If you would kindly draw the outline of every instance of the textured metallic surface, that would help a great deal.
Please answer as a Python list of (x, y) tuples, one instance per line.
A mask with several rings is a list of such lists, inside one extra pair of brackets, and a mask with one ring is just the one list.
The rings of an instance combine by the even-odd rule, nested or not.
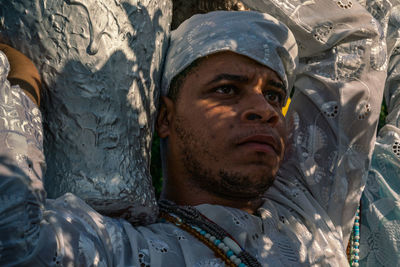
[(45, 184), (49, 197), (54, 198), (68, 192), (76, 194), (97, 210), (107, 215), (123, 217), (135, 223), (139, 219), (146, 222), (151, 221), (156, 211), (156, 204), (149, 170), (150, 148), (157, 103), (159, 93), (156, 87), (160, 78), (163, 55), (167, 46), (166, 37), (171, 19), (172, 5), (170, 1), (130, 0), (122, 2), (110, 0), (19, 0), (0, 5), (0, 38), (21, 51), (33, 60), (40, 72), (45, 85), (45, 92), (42, 104), (43, 108), (45, 137), (44, 145), (47, 165)]

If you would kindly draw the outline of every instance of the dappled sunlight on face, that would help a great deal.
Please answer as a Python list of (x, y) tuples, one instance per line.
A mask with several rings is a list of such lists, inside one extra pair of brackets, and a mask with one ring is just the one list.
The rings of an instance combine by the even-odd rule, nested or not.
[(283, 116), (281, 112), (285, 93), (281, 86), (282, 82), (272, 70), (246, 57), (232, 53), (219, 53), (204, 59), (195, 72), (187, 76), (181, 88), (180, 96), (176, 104), (176, 115), (173, 121), (173, 131), (169, 137), (170, 142), (177, 153), (178, 161), (183, 162), (183, 169), (202, 186), (208, 187), (213, 186), (209, 190), (231, 195), (250, 195), (255, 196), (264, 192), (271, 184), (283, 158), (285, 148), (286, 130)]

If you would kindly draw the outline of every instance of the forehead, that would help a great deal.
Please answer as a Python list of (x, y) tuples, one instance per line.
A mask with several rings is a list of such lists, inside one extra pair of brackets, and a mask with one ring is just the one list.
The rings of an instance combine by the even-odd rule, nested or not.
[(231, 73), (243, 75), (248, 77), (246, 78), (252, 78), (252, 76), (264, 77), (274, 81), (282, 83), (282, 81), (275, 71), (266, 66), (265, 66), (250, 58), (230, 51), (226, 51), (213, 54), (205, 57), (200, 60), (194, 71), (197, 72), (199, 78), (203, 79), (210, 76), (214, 76), (223, 73)]

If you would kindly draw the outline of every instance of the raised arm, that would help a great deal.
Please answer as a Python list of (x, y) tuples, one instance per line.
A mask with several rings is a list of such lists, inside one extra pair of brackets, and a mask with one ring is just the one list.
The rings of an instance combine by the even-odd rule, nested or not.
[[(75, 266), (81, 265), (89, 266), (97, 262), (104, 265), (112, 266), (113, 255), (119, 256), (114, 251), (107, 231), (100, 228), (114, 227), (115, 237), (123, 230), (115, 226), (113, 220), (101, 216), (76, 197), (68, 195), (55, 201), (45, 201), (46, 195), (43, 187), (42, 178), (45, 167), (42, 143), (42, 129), (41, 114), (36, 104), (27, 95), (27, 85), (23, 83), (23, 90), (17, 85), (11, 85), (7, 78), (10, 68), (7, 58), (4, 53), (0, 51), (0, 266), (48, 266), (61, 263), (65, 265), (71, 264)], [(7, 47), (7, 53), (14, 65), (11, 75), (29, 83), (37, 81), (31, 77), (39, 77), (36, 70), (31, 62), (21, 54), (11, 48)], [(111, 240), (119, 244), (122, 240)]]
[(380, 131), (375, 146), (372, 158), (371, 168), (368, 177), (366, 186), (361, 199), (360, 260), (360, 266), (395, 266), (399, 264), (400, 260), (400, 233), (398, 230), (400, 227), (400, 1), (392, 7), (388, 28), (388, 50), (390, 57), (388, 68), (388, 76), (386, 81), (385, 94), (385, 100), (388, 110), (388, 115), (386, 119), (386, 124)]
[[(385, 31), (367, 10), (356, 1), (304, 1), (300, 4), (296, 4), (292, 1), (249, 1), (243, 2), (253, 3), (258, 10), (272, 11), (274, 15), (288, 25), (294, 33), (299, 45), (300, 66), (295, 85), (295, 91), (287, 117), (292, 123), (293, 127), (286, 161), (282, 167), (274, 187), (268, 193), (268, 197), (280, 203), (297, 203), (291, 208), (303, 215), (305, 220), (317, 221), (317, 225), (321, 226), (319, 218), (331, 229), (336, 229), (340, 239), (347, 244), (357, 205), (364, 186), (366, 174), (370, 164), (386, 74), (386, 60)], [(382, 16), (383, 21), (387, 15), (384, 8)]]
[(40, 223), (42, 219), (42, 211), (45, 199), (45, 193), (41, 179), (44, 171), (44, 157), (42, 151), (42, 135), (41, 116), (38, 108), (22, 91), (19, 86), (11, 86), (7, 78), (10, 68), (7, 57), (0, 51), (0, 178), (0, 242), (1, 249), (0, 266), (9, 261), (28, 257), (36, 245), (40, 232)]

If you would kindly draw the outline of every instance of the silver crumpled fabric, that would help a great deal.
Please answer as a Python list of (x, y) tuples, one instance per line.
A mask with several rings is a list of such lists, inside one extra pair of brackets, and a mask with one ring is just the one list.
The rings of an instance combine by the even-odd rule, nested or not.
[(22, 0), (0, 5), (0, 16), (2, 23), (0, 30), (1, 40), (21, 51), (33, 60), (42, 76), (44, 84), (44, 94), (42, 103), (44, 126), (44, 147), (47, 169), (44, 179), (47, 193), (50, 198), (56, 198), (70, 191), (84, 200), (99, 212), (105, 215), (124, 218), (133, 223), (140, 221), (144, 223), (153, 221), (157, 212), (157, 207), (149, 169), (151, 142), (158, 98), (157, 84), (161, 75), (161, 69), (171, 17), (172, 7), (170, 1), (139, 1), (130, 0), (122, 2), (110, 0), (67, 1), (59, 0), (50, 1), (30, 0)]

